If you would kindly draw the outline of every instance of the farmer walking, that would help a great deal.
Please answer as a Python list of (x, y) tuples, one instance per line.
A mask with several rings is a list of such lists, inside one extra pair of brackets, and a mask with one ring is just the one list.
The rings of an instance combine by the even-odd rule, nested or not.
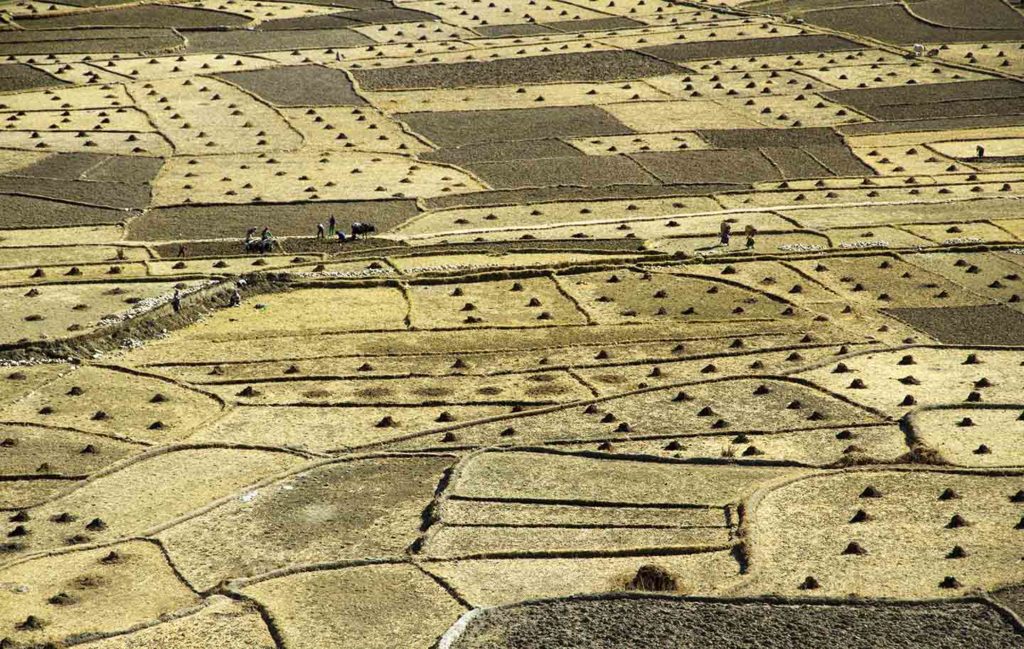
[(328, 226), (328, 236), (332, 238), (335, 234), (337, 225), (336, 217), (332, 215), (329, 219)]
[(720, 241), (722, 246), (728, 246), (730, 242), (731, 230), (731, 225), (726, 221), (722, 221), (720, 227)]
[(744, 232), (746, 237), (745, 246), (748, 251), (754, 248), (755, 242), (756, 229), (751, 223), (745, 226)]

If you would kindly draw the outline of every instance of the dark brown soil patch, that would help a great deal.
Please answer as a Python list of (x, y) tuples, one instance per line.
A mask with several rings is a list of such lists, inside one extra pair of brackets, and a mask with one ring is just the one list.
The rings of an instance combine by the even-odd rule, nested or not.
[(345, 19), (353, 20), (363, 24), (381, 24), (437, 22), (441, 19), (436, 15), (416, 10), (391, 6), (387, 7), (382, 6), (358, 9), (344, 14)]
[(901, 308), (884, 310), (884, 312), (929, 335), (943, 343), (969, 345), (994, 345), (1019, 346), (1024, 345), (1024, 314), (1002, 305), (983, 305), (977, 306), (934, 308)]
[(118, 28), (102, 28), (84, 29), (0, 31), (0, 55), (83, 53), (132, 53), (165, 50), (180, 46), (183, 42), (180, 36), (170, 29)]
[(89, 205), (106, 207), (143, 209), (149, 205), (151, 191), (149, 185), (133, 185), (127, 184), (26, 177), (0, 176), (0, 193), (15, 193), (42, 198), (77, 202)]
[(494, 188), (501, 189), (553, 186), (605, 186), (621, 184), (633, 185), (640, 184), (656, 184), (658, 181), (632, 160), (624, 156), (586, 156), (567, 158), (555, 158), (501, 162), (468, 163), (463, 165)]
[(936, 130), (952, 130), (982, 128), (989, 128), (1024, 125), (1024, 115), (993, 115), (989, 116), (959, 117), (912, 120), (897, 122), (864, 122), (836, 127), (841, 133), (847, 136), (870, 135), (875, 134), (913, 132)]
[(189, 40), (185, 51), (189, 53), (245, 53), (277, 50), (343, 48), (370, 45), (375, 42), (359, 33), (348, 29), (322, 29), (316, 30), (251, 31), (247, 30), (213, 31), (187, 31), (181, 33)]
[(726, 150), (709, 150), (677, 151), (637, 153), (631, 156), (646, 169), (664, 183), (749, 183), (761, 181), (781, 179), (780, 173), (763, 154), (756, 150), (728, 149)]
[(753, 149), (767, 147), (845, 146), (842, 138), (832, 128), (803, 128), (781, 129), (756, 128), (752, 129), (698, 129), (697, 134), (714, 148), (744, 148)]
[(605, 111), (595, 106), (577, 106), (573, 107), (561, 107), (480, 111), (459, 111), (404, 113), (396, 116), (414, 130), (441, 147), (457, 147), (476, 143), (568, 137), (632, 134), (631, 130)]
[(127, 216), (122, 210), (84, 206), (25, 196), (0, 195), (0, 212), (3, 216), (0, 228), (26, 228), (83, 225), (102, 224), (115, 224), (120, 222)]
[(573, 187), (555, 187), (515, 190), (502, 190), (470, 193), (421, 199), (424, 208), (429, 210), (459, 207), (477, 207), (520, 204), (529, 204), (556, 201), (618, 199), (664, 197), (704, 196), (722, 192), (749, 188), (749, 184), (697, 184), (689, 185), (677, 184), (655, 185), (618, 185), (606, 187), (585, 188)]
[(237, 85), (267, 102), (280, 106), (366, 105), (365, 101), (356, 93), (348, 76), (344, 71), (317, 65), (301, 65), (215, 75), (224, 80)]
[(0, 65), (0, 93), (2, 93), (46, 87), (65, 85), (65, 82), (43, 71), (28, 65), (18, 63)]
[(803, 151), (809, 154), (826, 167), (836, 176), (867, 176), (876, 175), (876, 172), (857, 157), (845, 146), (804, 146)]
[(640, 51), (664, 60), (679, 62), (698, 60), (769, 55), (827, 52), (863, 49), (863, 46), (848, 40), (828, 35), (811, 35), (773, 38), (761, 38), (680, 43), (643, 48)]
[(581, 33), (599, 31), (610, 31), (645, 27), (645, 24), (623, 17), (608, 17), (583, 20), (574, 20), (545, 23), (546, 27), (566, 33)]
[[(1024, 33), (1024, 17), (999, 0), (974, 0), (967, 2), (960, 0), (909, 0), (908, 5), (911, 12), (927, 21), (954, 28), (988, 30), (996, 30), (1017, 29)], [(986, 34), (978, 34), (979, 40), (988, 40)]]
[(594, 82), (635, 79), (679, 72), (681, 68), (629, 51), (562, 54), (491, 61), (394, 67), (389, 69), (357, 70), (354, 74), (361, 88), (377, 91), (392, 90), (472, 87), (559, 82)]
[(330, 15), (309, 16), (265, 21), (259, 25), (258, 29), (262, 31), (339, 29), (353, 27), (362, 24), (345, 18), (343, 14), (328, 14)]
[(85, 12), (58, 16), (31, 18), (17, 18), (17, 24), (26, 29), (57, 29), (79, 27), (108, 26), (126, 26), (172, 28), (201, 28), (239, 26), (249, 23), (251, 19), (240, 15), (216, 11), (173, 6), (145, 5), (100, 11)]
[(496, 162), (550, 158), (580, 157), (585, 155), (577, 149), (559, 140), (553, 139), (523, 141), (486, 143), (435, 151), (421, 154), (419, 159), (458, 165), (486, 162)]
[[(900, 4), (882, 5), (829, 9), (804, 13), (800, 15), (807, 23), (898, 44), (965, 42), (981, 40), (1018, 40), (1024, 37), (1024, 29), (1008, 22), (1008, 28), (987, 30), (981, 34), (976, 30), (947, 28), (929, 24), (913, 16)], [(971, 6), (964, 2), (965, 8)]]
[(583, 598), (542, 601), (489, 609), (473, 619), (453, 645), (453, 649), (480, 649), (500, 646), (506, 649), (580, 649), (594, 647), (613, 647), (620, 649), (722, 649), (737, 647), (776, 649), (787, 648), (824, 649), (839, 646), (850, 649), (905, 648), (928, 647), (936, 649), (1007, 649), (1020, 646), (1020, 639), (1013, 624), (988, 603), (813, 604), (781, 603), (777, 601), (695, 601), (674, 597), (610, 595), (599, 598)]
[[(376, 248), (386, 248), (403, 247), (405, 244), (383, 239), (370, 238), (340, 242), (333, 240), (310, 238), (293, 238), (284, 243), (284, 249), (289, 254), (316, 253), (324, 253), (340, 255), (351, 254), (364, 254)], [(186, 258), (202, 257), (214, 258), (241, 254), (241, 238), (237, 240), (211, 241), (199, 241), (191, 242), (187, 245)], [(168, 243), (154, 246), (159, 256), (166, 259), (176, 259), (180, 243)]]
[(326, 222), (331, 215), (335, 215), (340, 226), (348, 230), (353, 221), (374, 223), (380, 233), (420, 213), (414, 200), (401, 200), (333, 202), (285, 204), (266, 204), (185, 206), (154, 209), (132, 222), (129, 228), (129, 237), (134, 240), (147, 241), (165, 240), (170, 241), (208, 238), (229, 237), (241, 240), (249, 227), (269, 226), (272, 232), (279, 236), (315, 235), (317, 222)]
[(155, 178), (163, 163), (163, 158), (157, 158), (79, 153), (58, 153), (6, 175), (40, 178), (71, 180), (85, 180), (140, 185), (147, 184)]
[(778, 169), (783, 177), (787, 179), (824, 177), (833, 175), (831, 171), (802, 149), (790, 148), (763, 148), (762, 152)]
[(1002, 79), (953, 83), (908, 85), (885, 88), (855, 89), (822, 93), (830, 100), (853, 107), (857, 110), (879, 120), (899, 120), (944, 117), (1014, 114), (1024, 112), (1024, 83)]
[(555, 33), (554, 30), (546, 25), (538, 23), (518, 23), (520, 24), (489, 25), (477, 26), (472, 29), (485, 38), (496, 38), (510, 36), (531, 36)]

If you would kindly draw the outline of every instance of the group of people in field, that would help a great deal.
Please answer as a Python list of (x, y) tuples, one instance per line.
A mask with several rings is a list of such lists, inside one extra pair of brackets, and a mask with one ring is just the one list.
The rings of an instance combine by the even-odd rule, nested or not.
[[(722, 221), (720, 225), (720, 245), (729, 247), (732, 234), (732, 225), (727, 221)], [(755, 236), (757, 232), (756, 228), (751, 224), (747, 224), (743, 231), (745, 238), (745, 248), (748, 250), (753, 249), (755, 242)]]
[(357, 239), (358, 237), (376, 232), (376, 228), (373, 224), (360, 222), (353, 222), (351, 225), (351, 232), (347, 237), (344, 230), (338, 227), (336, 217), (332, 215), (326, 223), (317, 223), (316, 239), (332, 239), (336, 237), (340, 243), (350, 238)]

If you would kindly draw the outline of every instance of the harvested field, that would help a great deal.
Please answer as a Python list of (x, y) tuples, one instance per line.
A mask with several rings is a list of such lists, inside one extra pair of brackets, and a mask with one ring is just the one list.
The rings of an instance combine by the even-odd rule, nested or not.
[(640, 165), (624, 156), (574, 157), (568, 158), (556, 158), (490, 162), (480, 162), (464, 164), (476, 176), (495, 189), (509, 189), (545, 186), (593, 186), (653, 184), (657, 181)]
[(856, 50), (862, 47), (856, 43), (845, 39), (827, 35), (815, 35), (774, 38), (758, 38), (710, 42), (683, 43), (645, 48), (640, 51), (660, 59), (680, 63), (692, 61), (737, 57), (752, 57), (770, 55), (811, 53)]
[(853, 604), (805, 605), (775, 602), (745, 601), (740, 602), (688, 600), (665, 597), (639, 597), (619, 596), (541, 601), (489, 610), (474, 618), (452, 644), (453, 649), (481, 649), (498, 645), (512, 649), (525, 649), (535, 647), (582, 648), (610, 642), (620, 648), (722, 648), (740, 646), (761, 646), (767, 636), (780, 646), (827, 647), (836, 642), (850, 648), (891, 647), (907, 648), (921, 646), (953, 649), (957, 647), (1017, 647), (1018, 634), (995, 607), (982, 603), (915, 604), (911, 605)]
[(0, 230), (0, 648), (85, 646), (100, 649), (253, 649), (529, 647), (1021, 647), (1021, 549), (1024, 455), (1024, 82), (1024, 17), (1004, 0), (726, 0), (719, 6), (663, 0), (195, 0), (178, 4), (19, 0), (7, 6), (0, 38)]
[(600, 108), (587, 106), (574, 107), (538, 108), (514, 110), (455, 112), (405, 113), (396, 117), (439, 147), (457, 147), (481, 143), (539, 139), (557, 137), (574, 137), (629, 134), (631, 130)]
[(989, 345), (1012, 346), (1024, 345), (1024, 313), (1001, 305), (981, 305), (946, 308), (927, 307), (890, 309), (885, 312), (944, 343), (977, 346)]
[[(847, 596), (871, 597), (886, 591), (904, 598), (941, 598), (956, 580), (960, 588), (995, 588), (1020, 581), (1015, 524), (1020, 520), (1019, 506), (1010, 499), (1020, 486), (1020, 475), (967, 474), (937, 471), (917, 471), (909, 480), (903, 471), (855, 470), (800, 479), (767, 492), (750, 513), (751, 564), (753, 580), (758, 586), (788, 597)], [(819, 588), (799, 588), (808, 575), (817, 580)], [(956, 545), (961, 551), (947, 556)], [(845, 551), (853, 541), (855, 551)]]
[(382, 70), (357, 70), (352, 73), (360, 87), (372, 91), (465, 87), (479, 87), (514, 84), (530, 84), (556, 82), (599, 82), (634, 79), (676, 72), (681, 68), (632, 52), (595, 52), (546, 56), (539, 58), (528, 57), (480, 63), (396, 67)]
[(411, 565), (384, 564), (292, 575), (247, 586), (244, 592), (270, 610), (289, 646), (305, 649), (334, 645), (367, 647), (373, 649), (411, 648), (429, 646), (466, 610), (446, 590), (422, 571)]
[(13, 64), (0, 65), (0, 92), (7, 92), (62, 85), (63, 83), (60, 79), (34, 67), (18, 63)]
[(174, 6), (162, 6), (157, 5), (121, 8), (102, 11), (92, 11), (36, 18), (18, 17), (17, 25), (26, 29), (58, 29), (82, 27), (123, 27), (160, 28), (203, 28), (241, 26), (249, 22), (247, 18), (233, 14)]
[[(917, 17), (915, 8), (918, 4), (924, 5), (926, 13), (930, 9), (949, 15), (948, 11), (942, 12), (941, 5), (957, 4), (941, 0), (938, 4), (931, 2), (913, 2), (909, 4), (874, 4), (866, 6), (839, 7), (800, 12), (800, 16), (808, 23), (825, 28), (898, 44), (965, 42), (974, 42), (980, 39), (1007, 40), (1019, 40), (1024, 33), (1021, 17), (1001, 3), (991, 2), (995, 15), (1011, 15), (1011, 22), (1002, 22), (996, 30), (988, 28), (980, 32), (972, 27), (942, 26)], [(955, 9), (961, 16), (973, 14), (973, 9), (967, 9), (961, 4)]]
[(355, 91), (347, 74), (342, 71), (318, 66), (285, 66), (263, 70), (222, 74), (219, 78), (242, 88), (268, 103), (278, 106), (315, 106), (348, 105), (360, 106), (367, 104)]
[(251, 31), (247, 30), (212, 31), (182, 31), (183, 36), (187, 39), (186, 51), (190, 53), (242, 53), (263, 52), (301, 48), (346, 48), (370, 45), (373, 41), (359, 33), (348, 29), (314, 30)]
[[(257, 499), (249, 502), (234, 501), (162, 532), (160, 536), (179, 570), (193, 587), (203, 591), (232, 576), (262, 574), (269, 570), (318, 562), (322, 557), (331, 556), (336, 560), (401, 554), (419, 534), (423, 509), (428, 505), (444, 471), (454, 462), (451, 456), (359, 460), (336, 463), (294, 475), (261, 490)], [(227, 550), (210, 555), (211, 548)]]
[(8, 31), (0, 32), (0, 55), (54, 55), (76, 53), (123, 53), (166, 50), (183, 45), (183, 39), (171, 29), (153, 28), (106, 28), (100, 27), (86, 31), (71, 29)]
[(190, 238), (221, 238), (240, 239), (248, 227), (265, 225), (280, 236), (307, 236), (315, 233), (315, 223), (324, 221), (330, 214), (338, 214), (339, 224), (349, 230), (352, 221), (372, 221), (383, 231), (389, 229), (418, 214), (415, 202), (410, 200), (383, 200), (379, 201), (330, 202), (287, 204), (187, 206), (158, 208), (131, 222), (129, 228), (129, 235), (132, 239), (144, 241), (186, 240)]

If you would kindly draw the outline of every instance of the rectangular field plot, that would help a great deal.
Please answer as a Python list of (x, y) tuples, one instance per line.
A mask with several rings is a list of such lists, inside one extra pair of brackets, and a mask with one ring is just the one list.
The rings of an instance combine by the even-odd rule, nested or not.
[(465, 326), (544, 326), (574, 324), (584, 324), (588, 321), (571, 300), (564, 295), (552, 281), (546, 278), (513, 281), (469, 283), (430, 286), (424, 285), (409, 286), (411, 324), (419, 328), (443, 328)]

